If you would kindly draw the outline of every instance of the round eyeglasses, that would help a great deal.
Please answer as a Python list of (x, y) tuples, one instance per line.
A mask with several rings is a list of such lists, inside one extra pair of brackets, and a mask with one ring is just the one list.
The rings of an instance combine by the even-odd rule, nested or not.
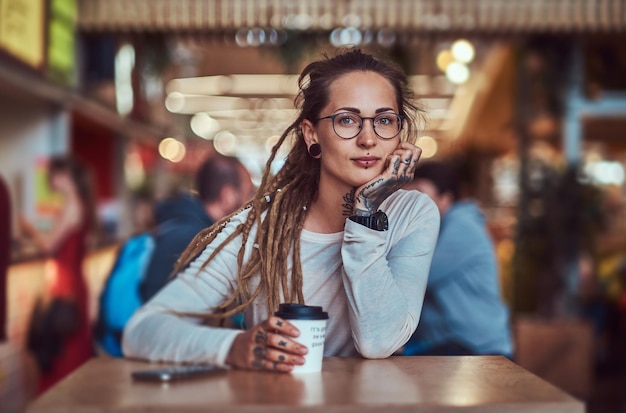
[(331, 119), (334, 132), (341, 138), (346, 139), (350, 139), (356, 137), (362, 129), (364, 121), (368, 119), (372, 121), (374, 131), (379, 138), (386, 139), (391, 139), (397, 136), (400, 132), (402, 128), (402, 116), (392, 112), (381, 113), (374, 117), (362, 117), (357, 114), (350, 112), (343, 112), (319, 118), (315, 122), (326, 119)]

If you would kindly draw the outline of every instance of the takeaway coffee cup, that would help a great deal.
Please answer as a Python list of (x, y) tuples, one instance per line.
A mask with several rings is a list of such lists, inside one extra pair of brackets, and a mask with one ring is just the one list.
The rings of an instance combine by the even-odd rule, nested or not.
[(295, 366), (292, 372), (297, 373), (317, 372), (321, 371), (328, 313), (322, 310), (322, 307), (316, 306), (308, 306), (299, 304), (287, 303), (279, 305), (279, 310), (274, 315), (284, 319), (299, 329), (301, 335), (294, 339), (299, 343), (304, 345), (308, 348), (308, 352), (305, 356), (305, 364), (301, 366)]

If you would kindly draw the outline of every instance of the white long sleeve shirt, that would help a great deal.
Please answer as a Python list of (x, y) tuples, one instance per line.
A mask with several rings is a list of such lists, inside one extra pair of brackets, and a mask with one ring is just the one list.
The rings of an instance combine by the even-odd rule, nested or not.
[[(321, 306), (329, 314), (324, 351), (324, 356), (353, 356), (359, 354), (368, 358), (387, 358), (405, 344), (417, 327), (440, 223), (439, 212), (430, 198), (416, 191), (399, 190), (387, 198), (379, 208), (388, 215), (389, 231), (376, 231), (347, 219), (343, 233), (321, 234), (303, 230), (301, 236), (301, 257), (303, 276), (303, 294), (307, 305)], [(247, 217), (247, 209), (232, 219), (212, 243), (181, 273), (138, 311), (127, 324), (123, 337), (123, 351), (126, 356), (157, 361), (186, 362), (204, 362), (223, 365), (234, 340), (241, 330), (208, 326), (198, 318), (177, 316), (172, 313), (206, 313), (230, 297), (237, 282), (237, 254), (241, 246), (241, 236), (233, 240), (204, 268), (200, 268), (213, 251)], [(246, 326), (253, 326), (267, 318), (267, 308), (263, 298), (259, 298), (244, 311)], [(252, 229), (246, 249), (245, 259), (249, 259), (257, 229)]]

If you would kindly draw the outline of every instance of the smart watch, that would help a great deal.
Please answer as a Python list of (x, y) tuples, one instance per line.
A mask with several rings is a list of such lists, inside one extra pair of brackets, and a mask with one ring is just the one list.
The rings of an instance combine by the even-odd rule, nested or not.
[(372, 215), (368, 216), (353, 215), (348, 218), (355, 222), (365, 226), (371, 229), (379, 231), (384, 231), (388, 230), (388, 219), (386, 214), (382, 211), (378, 211)]

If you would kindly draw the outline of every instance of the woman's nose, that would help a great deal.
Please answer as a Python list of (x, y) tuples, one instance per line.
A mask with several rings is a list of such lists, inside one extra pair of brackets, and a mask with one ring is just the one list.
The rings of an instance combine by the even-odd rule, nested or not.
[[(357, 141), (360, 146), (369, 147), (375, 145), (377, 141), (377, 136), (374, 130), (374, 123), (373, 119), (366, 118), (363, 121), (361, 129), (357, 136)], [(370, 120), (372, 122), (366, 122)]]

